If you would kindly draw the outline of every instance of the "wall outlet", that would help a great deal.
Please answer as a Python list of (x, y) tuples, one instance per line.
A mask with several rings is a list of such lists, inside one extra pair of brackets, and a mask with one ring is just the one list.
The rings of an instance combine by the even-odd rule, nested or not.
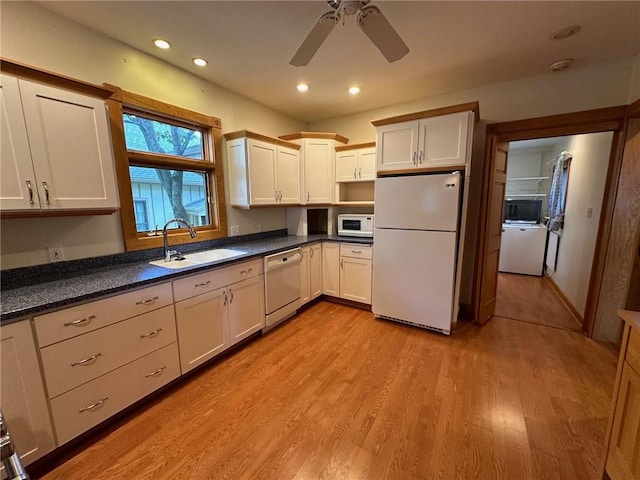
[(589, 206), (587, 209), (587, 217), (590, 218), (592, 217), (593, 213), (593, 207)]
[(240, 235), (240, 229), (239, 225), (232, 225), (230, 228), (230, 235), (232, 236), (236, 236)]
[(56, 262), (63, 261), (64, 259), (63, 250), (62, 246), (57, 246), (53, 247), (49, 247), (48, 250), (49, 254), (50, 262)]

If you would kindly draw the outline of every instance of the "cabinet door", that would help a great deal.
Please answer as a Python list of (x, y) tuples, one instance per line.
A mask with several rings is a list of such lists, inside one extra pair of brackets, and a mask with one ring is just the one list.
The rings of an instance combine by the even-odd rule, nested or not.
[(252, 334), (260, 330), (265, 327), (264, 292), (264, 275), (260, 275), (232, 285), (228, 287), (228, 316), (230, 336), (230, 344), (232, 345)]
[(640, 430), (640, 375), (625, 361), (623, 369), (614, 415), (613, 426), (606, 467), (607, 472), (612, 480), (627, 480), (640, 478)]
[(352, 182), (358, 180), (358, 150), (347, 150), (349, 151), (337, 152), (336, 155), (336, 182)]
[(28, 464), (55, 448), (50, 418), (34, 340), (29, 320), (3, 325), (0, 330), (1, 338), (0, 354), (1, 358), (1, 399), (0, 404), (17, 451), (24, 465)]
[(20, 79), (19, 85), (33, 163), (41, 196), (41, 207), (45, 209), (104, 208), (117, 208), (119, 204), (115, 183), (114, 163), (105, 102), (100, 99)]
[(201, 364), (225, 350), (229, 345), (229, 337), (226, 305), (228, 301), (226, 289), (223, 288), (185, 300), (176, 303), (175, 305), (180, 361), (182, 374)]
[(460, 112), (453, 114), (423, 119), (419, 121), (419, 130), (418, 167), (424, 167), (464, 166), (466, 162), (467, 145), (468, 135), (469, 112)]
[(359, 258), (341, 257), (340, 262), (340, 297), (346, 299), (368, 304), (371, 304), (371, 288), (372, 266), (371, 260)]
[(376, 176), (376, 148), (364, 148), (359, 150), (358, 151), (358, 180), (362, 181), (371, 180), (375, 180)]
[(249, 160), (250, 194), (250, 205), (276, 204), (276, 145), (251, 139), (247, 139), (247, 152)]
[(323, 293), (323, 274), (322, 251), (322, 247), (320, 243), (309, 246), (310, 255), (309, 270), (310, 291), (311, 299), (317, 298), (319, 296)]
[(285, 147), (277, 146), (277, 188), (280, 194), (279, 203), (300, 204), (300, 158), (298, 150)]
[(301, 248), (302, 259), (300, 267), (300, 271), (301, 275), (300, 282), (301, 289), (300, 294), (300, 305), (305, 305), (311, 298), (310, 273), (310, 252), (311, 250), (309, 246), (306, 246)]
[(249, 206), (249, 200), (247, 164), (247, 155), (246, 142), (245, 138), (239, 138), (227, 142), (227, 153), (226, 157), (229, 180), (229, 193), (230, 205), (235, 206)]
[(17, 78), (0, 74), (0, 139), (0, 172), (0, 209), (5, 210), (21, 210), (40, 209), (40, 204), (37, 189), (37, 183), (32, 164), (28, 139), (20, 97)]
[(329, 204), (333, 202), (334, 179), (333, 170), (335, 152), (332, 140), (318, 139), (304, 139), (305, 189), (303, 203), (312, 204)]
[(340, 265), (339, 244), (337, 243), (327, 242), (322, 244), (323, 279), (323, 293), (332, 296), (339, 296), (340, 290), (339, 284), (340, 278)]
[(376, 144), (377, 152), (376, 156), (377, 160), (377, 171), (401, 170), (415, 168), (417, 159), (418, 135), (418, 121), (412, 121), (382, 126), (377, 128), (377, 140)]

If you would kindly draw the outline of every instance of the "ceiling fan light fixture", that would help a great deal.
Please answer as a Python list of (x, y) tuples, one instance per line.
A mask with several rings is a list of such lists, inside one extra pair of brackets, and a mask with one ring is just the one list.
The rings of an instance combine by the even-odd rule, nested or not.
[(172, 46), (171, 45), (168, 41), (160, 38), (158, 38), (153, 40), (154, 45), (159, 48), (162, 49), (168, 49)]
[(361, 87), (357, 86), (351, 86), (348, 90), (349, 94), (353, 95), (357, 95), (361, 91)]
[(208, 62), (206, 59), (200, 57), (196, 57), (192, 59), (193, 62), (196, 66), (203, 67), (207, 66)]
[(309, 85), (305, 83), (299, 83), (296, 87), (299, 92), (305, 92), (309, 90)]

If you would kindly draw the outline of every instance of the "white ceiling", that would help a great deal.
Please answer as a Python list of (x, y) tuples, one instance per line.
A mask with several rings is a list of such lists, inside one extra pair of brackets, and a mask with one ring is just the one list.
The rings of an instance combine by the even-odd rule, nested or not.
[[(551, 62), (567, 57), (576, 58), (575, 67), (640, 53), (640, 2), (590, 1), (443, 2), (419, 1), (374, 1), (411, 49), (408, 55), (390, 65), (353, 21), (355, 17), (348, 17), (344, 26), (338, 24), (307, 67), (290, 67), (289, 61), (318, 18), (331, 9), (323, 0), (259, 1), (72, 1), (40, 1), (45, 7), (93, 29), (302, 121), (309, 122), (473, 87), (547, 72)], [(549, 39), (556, 31), (573, 24), (582, 25), (582, 31), (574, 37), (559, 41)], [(174, 47), (163, 52), (151, 44), (157, 36), (169, 40)], [(210, 62), (204, 69), (190, 63), (193, 56), (202, 56)], [(294, 87), (299, 81), (306, 81), (312, 88), (302, 95)], [(353, 84), (361, 85), (362, 91), (356, 98), (349, 95), (346, 89)]]

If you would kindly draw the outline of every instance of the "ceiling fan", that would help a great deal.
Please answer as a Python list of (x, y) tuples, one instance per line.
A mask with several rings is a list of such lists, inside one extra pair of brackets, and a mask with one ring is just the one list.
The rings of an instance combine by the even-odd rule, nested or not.
[(346, 17), (358, 13), (357, 22), (359, 26), (389, 62), (393, 62), (402, 58), (408, 53), (409, 49), (402, 39), (377, 7), (368, 5), (371, 0), (328, 0), (328, 4), (333, 10), (322, 15), (289, 63), (294, 66), (306, 66), (338, 22)]

